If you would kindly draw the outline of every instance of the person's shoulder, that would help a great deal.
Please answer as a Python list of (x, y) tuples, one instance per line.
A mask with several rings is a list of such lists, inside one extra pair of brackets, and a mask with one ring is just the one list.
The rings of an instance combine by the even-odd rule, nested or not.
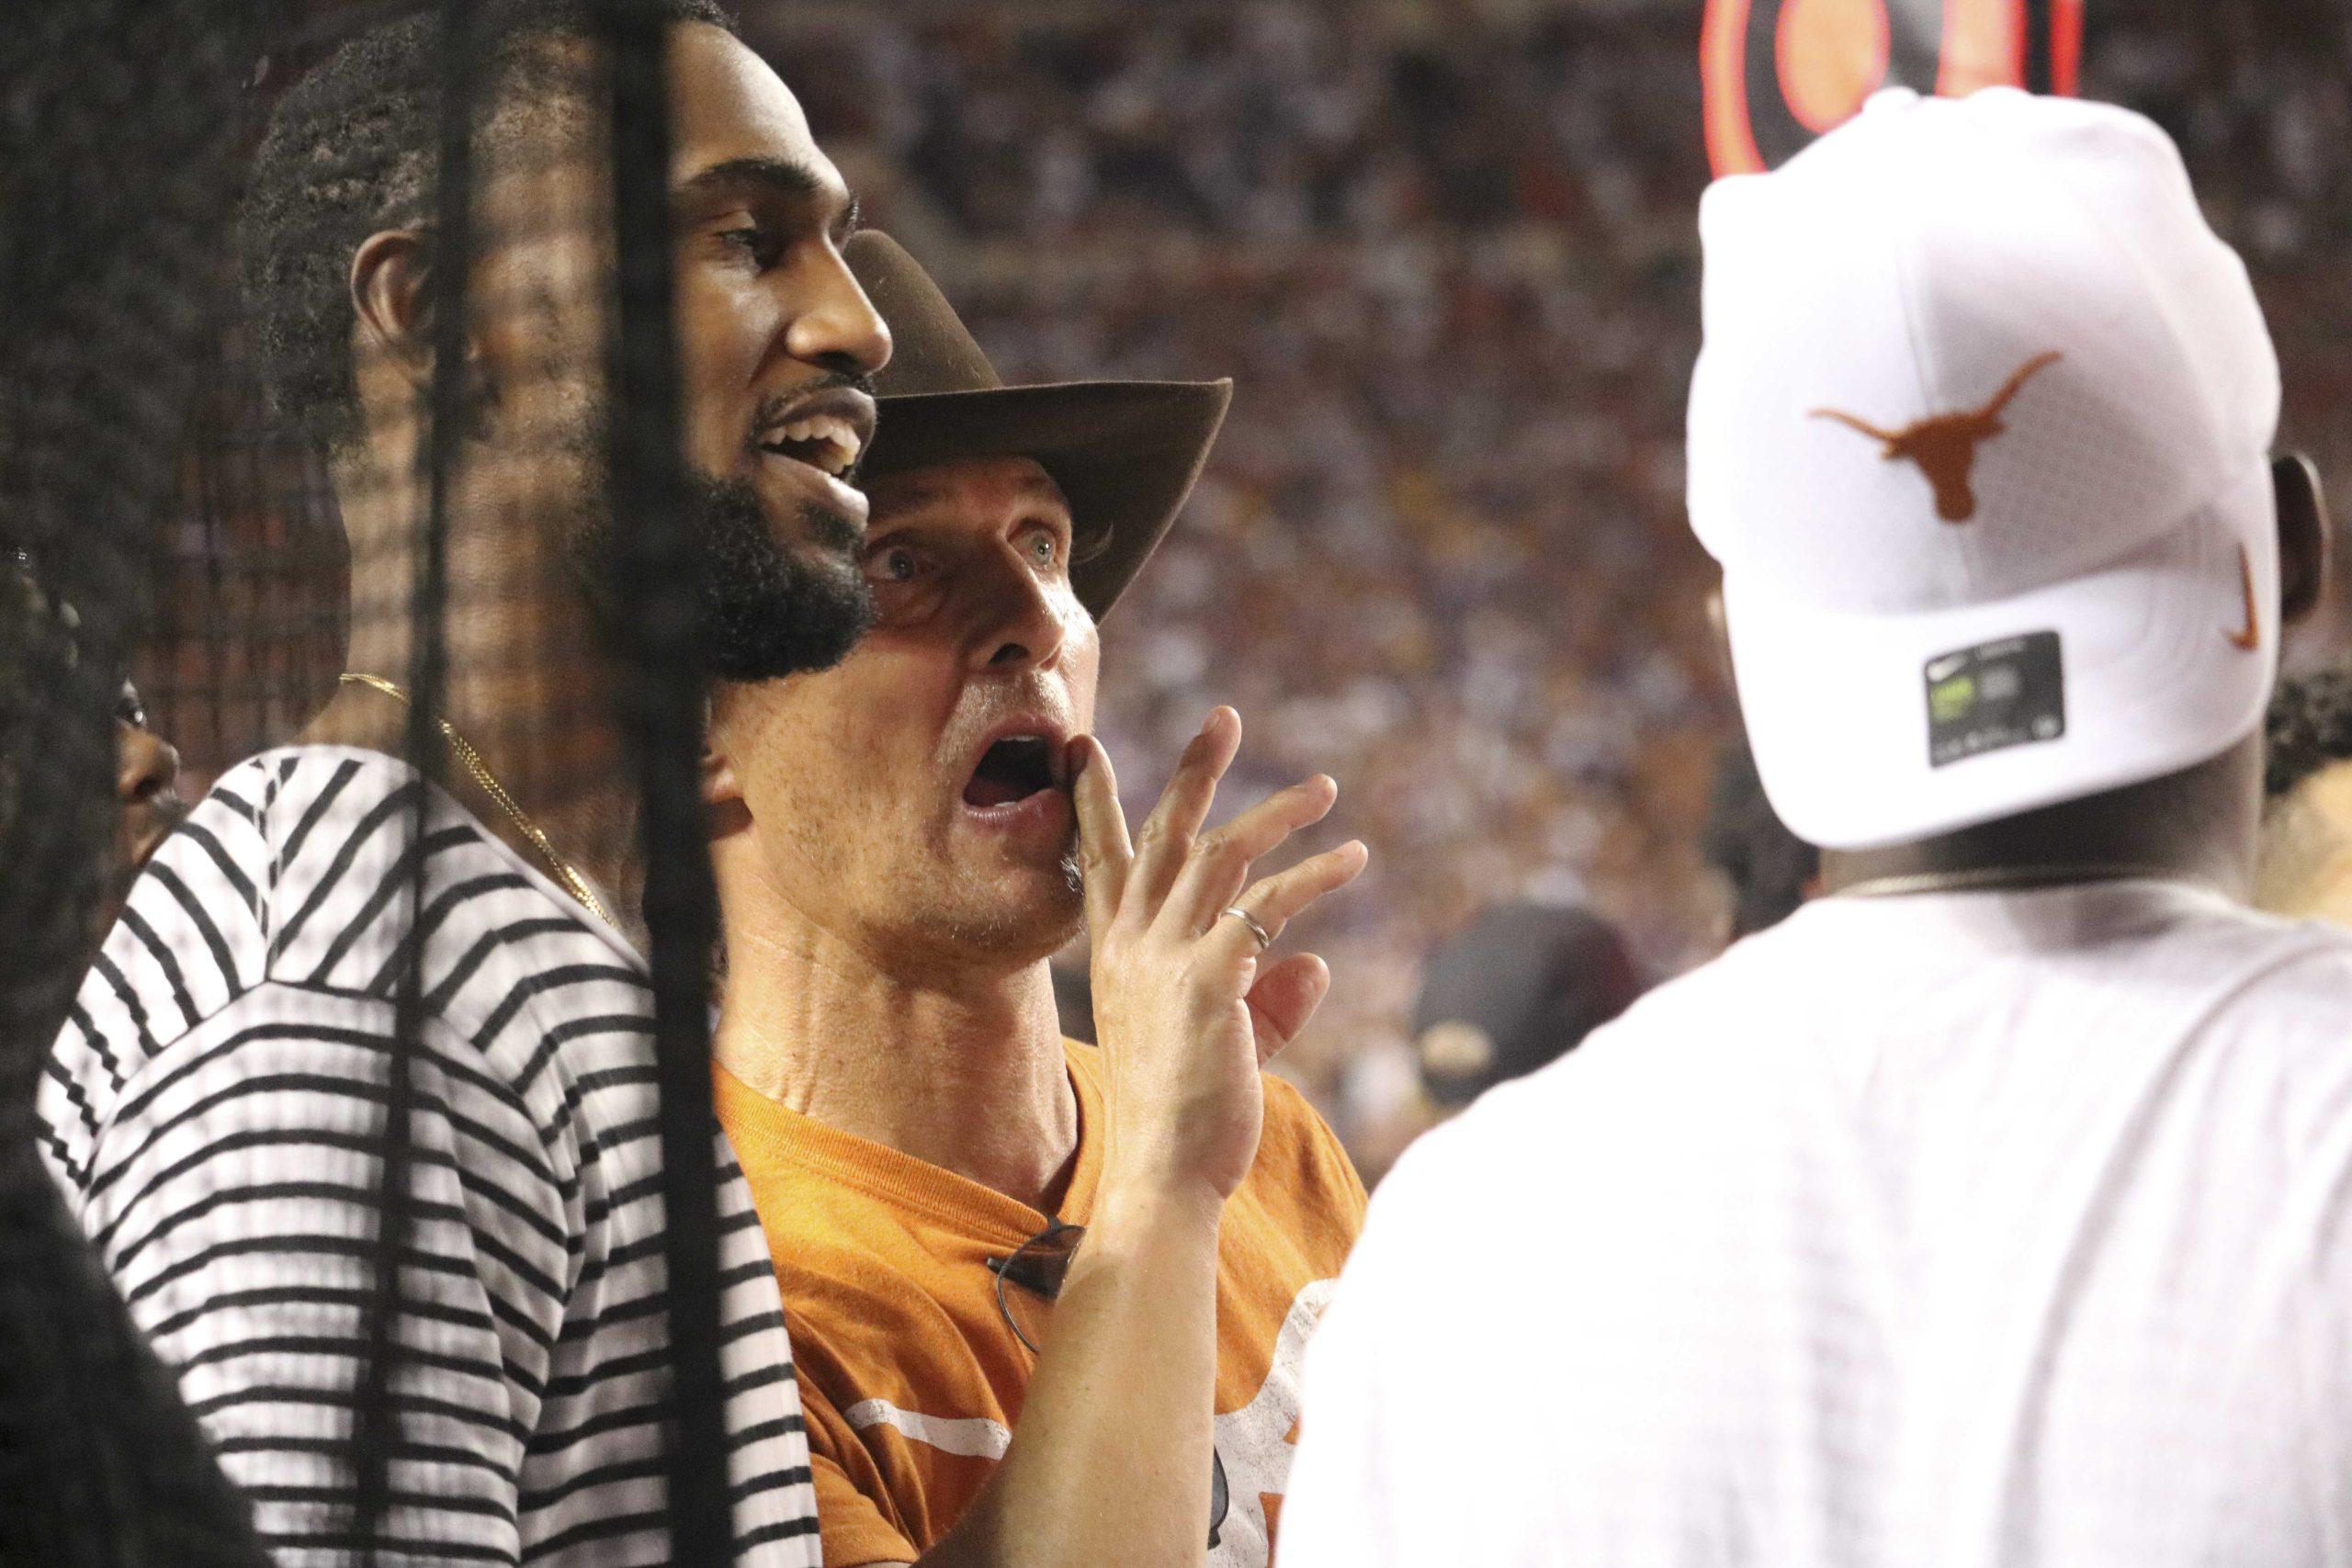
[(1287, 1143), (1316, 1144), (1336, 1137), (1305, 1094), (1295, 1084), (1273, 1072), (1261, 1072), (1265, 1097), (1264, 1137)]
[(2183, 966), (2201, 959), (2215, 997), (2201, 1023), (2204, 1033), (2223, 1035), (2248, 1049), (2271, 1056), (2314, 1056), (2313, 1066), (2352, 1071), (2352, 932), (2318, 921), (2287, 919), (2251, 910), (2233, 910), (2214, 918), (2199, 936), (2195, 957), (2183, 953)]
[(91, 1092), (117, 1090), (146, 1061), (255, 988), (266, 976), (286, 835), (278, 824), (278, 806), (301, 761), (296, 754), (277, 751), (249, 759), (225, 772), (155, 852), (139, 874), (92, 960), (61, 1036), (57, 1055), (69, 1077), (93, 1078)]
[[(416, 962), (437, 1034), (508, 1087), (548, 1077), (533, 1071), (560, 1022), (593, 1018), (602, 1027), (575, 1030), (556, 1054), (597, 1066), (641, 1067), (645, 981), (632, 955), (495, 842), (476, 820), (408, 763), (380, 752), (342, 746), (296, 745), (257, 754), (223, 773), (140, 878), (84, 989), (74, 1025), (149, 1055), (249, 994), (325, 1041), (329, 1032), (388, 1038), (401, 965)], [(426, 902), (419, 912), (399, 897), (418, 825)], [(537, 1121), (561, 1120), (564, 1108), (552, 1100), (533, 1106)], [(568, 1074), (557, 1073), (542, 1089), (560, 1096)], [(427, 933), (421, 955), (412, 951), (419, 924)], [(635, 1097), (622, 1121), (643, 1114)]]
[(258, 753), (224, 771), (161, 848), (142, 883), (161, 865), (164, 881), (196, 879), (173, 892), (183, 905), (194, 888), (207, 904), (242, 905), (260, 926), (273, 931), (314, 895), (318, 884), (347, 868), (356, 849), (426, 787), (414, 769), (388, 755), (340, 746), (293, 745)]
[(1541, 1186), (1530, 1178), (1556, 1142), (1557, 1131), (1545, 1123), (1526, 1078), (1492, 1089), (1464, 1111), (1417, 1137), (1396, 1160), (1372, 1195), (1363, 1234), (1350, 1259), (1348, 1275), (1358, 1293), (1388, 1292), (1419, 1300), (1447, 1288), (1431, 1283), (1425, 1259), (1440, 1252), (1475, 1255), (1480, 1270), (1514, 1270), (1527, 1214), (1544, 1208), (1524, 1201)]
[(279, 807), (291, 798), (314, 799), (324, 776), (301, 748), (288, 748), (251, 757), (225, 771), (162, 843), (131, 887), (125, 909), (135, 916), (130, 927), (176, 928), (193, 920), (213, 922), (238, 918), (264, 927), (278, 887), (278, 869), (293, 821)]
[(1603, 1170), (1657, 1158), (1688, 1133), (1702, 1100), (1720, 1098), (1724, 1074), (1758, 1055), (1754, 1035), (1732, 1025), (1742, 1010), (1727, 1005), (1739, 982), (1721, 958), (1652, 989), (1617, 1019), (1592, 1032), (1575, 1050), (1531, 1074), (1497, 1085), (1459, 1114), (1416, 1140), (1380, 1185), (1384, 1201), (1394, 1189), (1419, 1204), (1487, 1203), (1495, 1193), (1573, 1187), (1583, 1170)]
[[(243, 765), (237, 783), (259, 797), (276, 896), (269, 935), (273, 976), (307, 987), (388, 999), (402, 962), (418, 963), (430, 1010), (494, 1059), (512, 1052), (515, 1072), (537, 1056), (555, 1025), (593, 1013), (613, 1027), (582, 1033), (588, 1045), (571, 1055), (600, 1055), (605, 1035), (628, 1034), (647, 1008), (642, 965), (621, 940), (505, 847), (456, 800), (404, 761), (371, 750), (340, 746), (301, 746), (264, 754)], [(425, 932), (422, 955), (411, 953), (413, 923), (404, 900), (386, 897), (387, 885), (408, 874), (410, 840), (421, 824), (424, 903), (414, 922)]]
[(1360, 1220), (1364, 1199), (1362, 1182), (1340, 1140), (1299, 1088), (1273, 1073), (1261, 1073), (1265, 1099), (1260, 1149), (1251, 1174), (1276, 1174), (1291, 1187), (1302, 1202), (1319, 1209), (1337, 1209), (1351, 1216), (1351, 1224)]
[(1792, 940), (1785, 925), (1751, 938), (1649, 988), (1616, 1018), (1590, 1032), (1576, 1049), (1532, 1073), (1498, 1087), (1476, 1103), (1493, 1103), (1489, 1117), (1540, 1117), (1589, 1096), (1603, 1084), (1623, 1094), (1649, 1080), (1679, 1089), (1695, 1071), (1724, 1071), (1757, 1057), (1773, 1021), (1788, 1017), (1783, 1001), (1792, 991), (1801, 992), (1815, 965), (1813, 943)]
[(2193, 917), (2179, 923), (2181, 940), (2214, 953), (2220, 961), (2243, 958), (2260, 969), (2285, 971), (2305, 965), (2313, 966), (2313, 972), (2352, 964), (2352, 931), (2324, 920), (2281, 916), (2215, 897), (2199, 902)]
[(297, 744), (272, 749), (246, 759), (221, 774), (205, 798), (252, 822), (282, 851), (292, 840), (298, 848), (316, 835), (331, 818), (368, 817), (394, 797), (408, 801), (422, 784), (422, 776), (412, 765), (385, 753), (348, 746)]
[(2225, 900), (2216, 895), (2186, 906), (2179, 916), (2146, 936), (2143, 950), (2118, 959), (2120, 975), (2161, 975), (2181, 998), (2199, 1003), (2203, 1030), (2253, 1028), (2245, 1032), (2269, 1038), (2283, 1032), (2340, 1038), (2352, 1028), (2352, 931), (2319, 920), (2287, 919)]
[(2178, 1079), (2209, 1116), (2222, 1124), (2260, 1129), (2259, 1143), (2315, 1190), (2339, 1195), (2352, 1164), (2352, 933), (2324, 922), (2287, 919), (2245, 908), (2212, 912), (2194, 941), (2170, 960), (2191, 977), (2199, 1007), (2182, 1024)]

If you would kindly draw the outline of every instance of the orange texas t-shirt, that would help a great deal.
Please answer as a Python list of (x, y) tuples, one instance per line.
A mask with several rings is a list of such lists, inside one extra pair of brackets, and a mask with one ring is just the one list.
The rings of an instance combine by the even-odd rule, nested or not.
[[(753, 1192), (782, 1288), (806, 1417), (827, 1568), (913, 1560), (952, 1528), (1010, 1444), (1035, 1359), (1004, 1320), (987, 1258), (1006, 1256), (1047, 1226), (1050, 1217), (989, 1189), (888, 1147), (841, 1132), (774, 1102), (718, 1068), (716, 1104)], [(1264, 1568), (1289, 1469), (1297, 1423), (1301, 1354), (1364, 1216), (1365, 1192), (1337, 1139), (1294, 1088), (1269, 1076), (1261, 1150), (1220, 1221), (1215, 1442), (1227, 1498), (1207, 1563)], [(1083, 1225), (1091, 1212), (1100, 1176), (1102, 1064), (1096, 1048), (1065, 1043), (1080, 1118), (1077, 1160), (1061, 1219)], [(1046, 1310), (1019, 1303), (1034, 1338)]]

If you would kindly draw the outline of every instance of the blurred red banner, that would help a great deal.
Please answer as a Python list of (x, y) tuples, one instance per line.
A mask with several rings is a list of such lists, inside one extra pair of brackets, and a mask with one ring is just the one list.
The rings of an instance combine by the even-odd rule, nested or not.
[(2068, 95), (2077, 92), (2084, 0), (1709, 0), (1702, 40), (1707, 143), (1716, 175), (1756, 173), (1780, 164), (1816, 137), (1850, 118), (1874, 90), (1897, 85), (1955, 96), (2001, 84)]

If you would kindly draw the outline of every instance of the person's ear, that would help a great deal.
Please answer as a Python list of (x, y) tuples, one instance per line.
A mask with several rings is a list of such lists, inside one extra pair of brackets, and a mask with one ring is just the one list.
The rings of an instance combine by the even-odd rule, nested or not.
[(707, 725), (705, 745), (699, 762), (699, 790), (711, 839), (715, 840), (746, 831), (752, 825), (751, 812), (731, 763), (717, 743), (717, 739)]
[(396, 366), (412, 384), (421, 389), (430, 381), (433, 363), (433, 274), (429, 243), (415, 231), (397, 230), (372, 233), (354, 254), (349, 278), (357, 345), (364, 355)]
[(2288, 625), (2297, 624), (2317, 611), (2324, 597), (2330, 564), (2331, 528), (2322, 479), (2313, 461), (2300, 453), (2290, 453), (2274, 459), (2272, 473), (2277, 509), (2280, 570), (2281, 620)]

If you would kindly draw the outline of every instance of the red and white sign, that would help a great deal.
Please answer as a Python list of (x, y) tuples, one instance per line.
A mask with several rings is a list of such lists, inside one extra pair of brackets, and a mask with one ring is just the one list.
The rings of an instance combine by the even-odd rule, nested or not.
[(1873, 91), (1894, 85), (1959, 96), (1990, 85), (2017, 85), (2070, 96), (2077, 92), (2084, 0), (1709, 0), (1702, 43), (1709, 154), (1716, 175), (1760, 172), (1782, 163), (1814, 139), (1851, 117)]

